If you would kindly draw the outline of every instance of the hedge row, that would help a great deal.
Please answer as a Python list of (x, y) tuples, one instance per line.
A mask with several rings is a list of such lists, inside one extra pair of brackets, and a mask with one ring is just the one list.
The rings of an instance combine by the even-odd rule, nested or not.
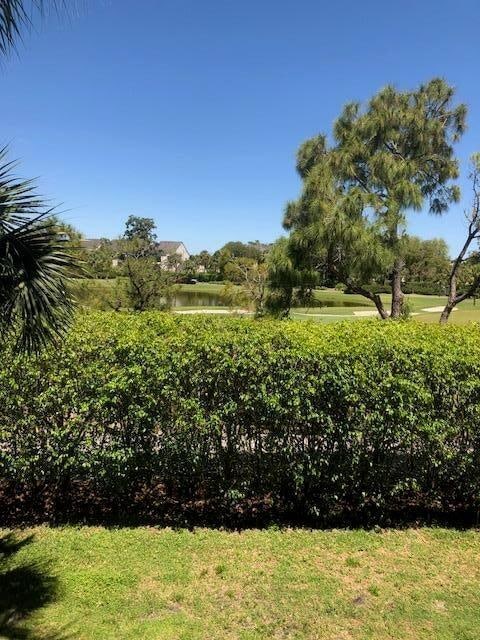
[[(445, 284), (428, 281), (408, 281), (402, 284), (402, 289), (403, 293), (408, 295), (413, 294), (425, 295), (446, 296), (446, 289)], [(372, 293), (380, 293), (391, 294), (391, 285), (388, 283), (374, 283), (368, 286), (368, 288)]]
[(201, 317), (178, 317), (161, 313), (129, 314), (90, 313), (80, 317), (64, 346), (33, 359), (17, 356), (4, 346), (0, 376), (0, 512), (7, 517), (51, 517), (108, 514), (147, 514), (151, 521), (174, 504), (237, 509), (262, 505), (275, 511), (325, 519), (344, 514), (385, 513), (407, 506), (474, 513), (480, 504), (480, 328), (476, 327), (440, 327), (410, 323), (368, 322), (321, 326), (308, 323)]

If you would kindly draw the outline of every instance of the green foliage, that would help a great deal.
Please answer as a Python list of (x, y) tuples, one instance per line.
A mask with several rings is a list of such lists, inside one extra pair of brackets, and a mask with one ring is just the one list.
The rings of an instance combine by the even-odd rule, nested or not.
[(401, 309), (401, 285), (404, 266), (404, 235), (406, 231), (406, 213), (408, 209), (420, 210), (426, 203), (431, 213), (440, 214), (459, 198), (459, 189), (450, 182), (458, 177), (458, 164), (453, 155), (453, 145), (464, 132), (466, 109), (464, 105), (454, 106), (454, 90), (442, 80), (434, 79), (414, 91), (400, 91), (388, 86), (372, 98), (363, 110), (357, 102), (347, 105), (335, 123), (333, 145), (328, 147), (324, 136), (318, 136), (301, 145), (297, 159), (297, 168), (303, 181), (300, 199), (287, 205), (284, 220), (285, 227), (291, 231), (292, 254), (297, 265), (332, 273), (337, 281), (347, 284), (350, 288), (374, 301), (384, 318), (381, 300), (368, 291), (369, 283), (390, 278), (392, 285), (392, 317), (398, 317)]
[(147, 257), (142, 258), (127, 258), (124, 265), (125, 273), (127, 277), (126, 288), (127, 307), (137, 311), (145, 311), (149, 309), (161, 308), (166, 309), (171, 307), (172, 300), (174, 292), (174, 283), (175, 275), (171, 272), (162, 269), (153, 258)]
[(218, 251), (228, 253), (231, 258), (248, 258), (256, 260), (261, 260), (263, 255), (265, 252), (265, 246), (260, 243), (259, 241), (244, 243), (240, 241), (229, 241)]
[(412, 305), (409, 300), (408, 297), (404, 297), (402, 300), (401, 308), (400, 317), (402, 320), (406, 320), (410, 319), (412, 312)]
[[(175, 271), (170, 270), (171, 264), (169, 259), (167, 268), (163, 268), (154, 243), (139, 236), (135, 236), (131, 239), (118, 240), (116, 244), (121, 260), (121, 270), (125, 280), (118, 279), (119, 285), (126, 297), (126, 307), (138, 311), (144, 311), (150, 309), (170, 309), (175, 289), (174, 286), (177, 275)], [(121, 291), (117, 291), (116, 298), (118, 298)]]
[[(404, 294), (414, 294), (438, 296), (445, 296), (446, 286), (445, 282), (432, 281), (420, 280), (422, 281), (407, 280), (402, 286), (402, 290)], [(387, 294), (391, 292), (391, 287), (390, 283), (387, 282), (383, 283), (372, 283), (368, 285), (368, 289), (373, 293), (383, 293)]]
[[(310, 324), (192, 316), (184, 317), (148, 312), (144, 314), (89, 314), (82, 316), (61, 349), (44, 351), (36, 360), (15, 354), (5, 345), (0, 376), (0, 496), (19, 495), (25, 502), (14, 502), (13, 509), (35, 509), (41, 514), (89, 511), (103, 502), (118, 509), (133, 502), (139, 491), (146, 501), (154, 487), (162, 488), (153, 501), (158, 505), (165, 499), (188, 500), (196, 496), (206, 500), (225, 499), (229, 505), (268, 495), (273, 507), (328, 517), (350, 511), (360, 514), (398, 508), (406, 503), (442, 509), (476, 509), (480, 500), (480, 346), (477, 327), (449, 327), (371, 322), (322, 326)], [(88, 486), (96, 503), (75, 501), (74, 496)]]
[(254, 310), (257, 317), (264, 315), (267, 296), (268, 270), (267, 264), (263, 261), (258, 261), (252, 258), (232, 258), (226, 265), (224, 269), (224, 275), (229, 285), (235, 284), (240, 286), (241, 296), (248, 305)]
[[(458, 271), (457, 286), (459, 292), (467, 291), (478, 278), (480, 273), (480, 253), (477, 251), (471, 253), (467, 259), (463, 262)], [(478, 289), (472, 293), (472, 297), (478, 297)]]
[(0, 151), (0, 335), (15, 333), (20, 346), (29, 350), (35, 350), (62, 336), (71, 319), (73, 304), (68, 288), (69, 277), (78, 271), (77, 258), (67, 251), (63, 243), (59, 241), (57, 222), (45, 200), (36, 194), (31, 180), (20, 181), (13, 174), (14, 164), (6, 159), (7, 150), (3, 147)]
[(287, 238), (281, 236), (273, 245), (267, 257), (269, 291), (266, 300), (266, 308), (271, 315), (278, 317), (287, 317), (292, 306), (296, 304), (302, 305), (305, 300), (309, 298), (312, 290), (318, 282), (318, 275), (313, 269), (299, 268), (295, 266), (291, 244)]
[[(408, 288), (413, 288), (413, 283), (425, 283), (430, 285), (428, 293), (436, 294), (444, 293), (450, 269), (450, 258), (447, 244), (443, 239), (437, 238), (425, 240), (415, 236), (404, 236), (402, 251), (405, 263), (405, 284), (403, 288), (405, 293), (408, 293)], [(417, 292), (422, 294), (425, 290)]]
[(244, 291), (239, 287), (235, 285), (231, 282), (226, 282), (222, 288), (220, 294), (222, 300), (226, 306), (232, 309), (245, 306), (248, 302)]
[(102, 279), (114, 278), (118, 273), (118, 268), (113, 266), (113, 260), (118, 258), (118, 251), (117, 242), (104, 238), (100, 240), (100, 246), (90, 251), (85, 251), (83, 257), (85, 265), (85, 270), (86, 274), (89, 278)]
[(156, 227), (154, 220), (150, 218), (141, 217), (133, 215), (130, 215), (127, 220), (125, 226), (124, 238), (127, 240), (141, 240), (145, 242), (153, 243), (157, 237), (154, 231)]
[(235, 241), (228, 242), (211, 256), (207, 263), (209, 270), (216, 273), (219, 280), (230, 280), (235, 277), (237, 270), (234, 265), (243, 261), (249, 261), (259, 263), (263, 262), (270, 248), (270, 245), (262, 244), (258, 240), (246, 243)]

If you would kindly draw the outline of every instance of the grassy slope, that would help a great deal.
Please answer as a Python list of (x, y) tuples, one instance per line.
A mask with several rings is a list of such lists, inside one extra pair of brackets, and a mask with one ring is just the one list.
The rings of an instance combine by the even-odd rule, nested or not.
[[(464, 532), (435, 529), (374, 532), (357, 531), (255, 530), (233, 533), (213, 530), (179, 531), (145, 528), (129, 529), (73, 528), (55, 529), (39, 528), (19, 533), (20, 538), (33, 533), (33, 540), (5, 562), (2, 571), (17, 570), (0, 578), (10, 594), (9, 576), (27, 578), (29, 570), (38, 563), (51, 582), (57, 580), (57, 595), (22, 623), (34, 631), (34, 638), (53, 638), (53, 632), (63, 629), (79, 640), (139, 639), (263, 639), (272, 638), (370, 640), (427, 640), (475, 640), (480, 626), (480, 533), (473, 531)], [(32, 584), (20, 584), (16, 592), (19, 597), (24, 588), (31, 595)]]

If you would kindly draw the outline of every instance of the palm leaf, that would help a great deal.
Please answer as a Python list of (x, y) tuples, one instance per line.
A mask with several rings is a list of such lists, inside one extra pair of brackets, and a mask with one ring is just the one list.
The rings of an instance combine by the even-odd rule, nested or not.
[(35, 13), (42, 14), (47, 5), (51, 6), (55, 9), (60, 5), (66, 4), (66, 0), (0, 0), (0, 54), (6, 54), (15, 47), (17, 40), (21, 39), (22, 30), (31, 26), (32, 22), (32, 18)]
[(12, 176), (13, 164), (6, 161), (6, 149), (0, 149), (0, 332), (5, 333), (15, 333), (20, 346), (30, 351), (34, 351), (62, 336), (71, 321), (74, 304), (68, 290), (68, 280), (78, 269), (78, 264), (74, 257), (65, 252), (57, 239), (57, 233), (51, 217), (52, 211), (36, 193), (32, 181), (21, 181)]

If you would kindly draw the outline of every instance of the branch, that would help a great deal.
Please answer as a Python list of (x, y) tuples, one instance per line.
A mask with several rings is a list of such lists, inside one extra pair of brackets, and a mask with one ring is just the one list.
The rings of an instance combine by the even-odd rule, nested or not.
[(455, 297), (454, 302), (454, 306), (458, 305), (461, 302), (473, 296), (480, 287), (480, 274), (476, 276), (473, 282), (467, 290), (466, 292)]
[(363, 296), (372, 301), (375, 305), (382, 319), (388, 319), (388, 314), (385, 309), (383, 303), (379, 294), (375, 294), (361, 286), (353, 284), (352, 282), (347, 280), (345, 283), (351, 290)]

